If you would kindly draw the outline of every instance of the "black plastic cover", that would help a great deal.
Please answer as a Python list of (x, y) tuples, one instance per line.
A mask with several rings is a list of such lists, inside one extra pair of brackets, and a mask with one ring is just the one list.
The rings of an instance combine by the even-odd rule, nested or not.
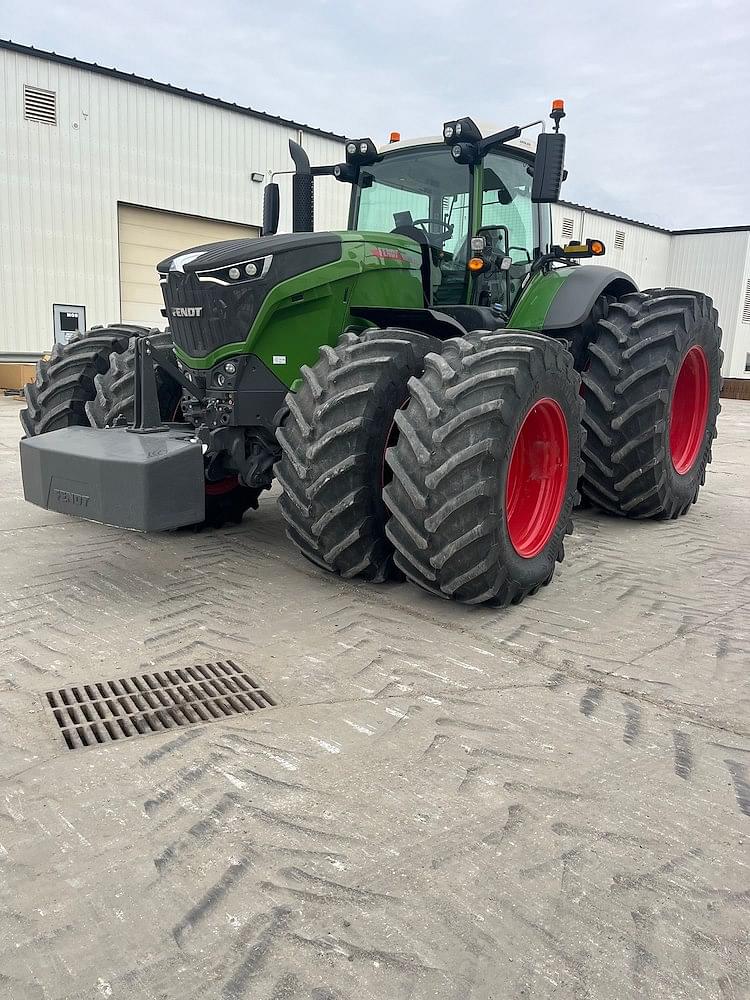
[(280, 195), (279, 184), (272, 182), (265, 185), (263, 200), (263, 236), (275, 235), (278, 229), (280, 212)]
[(167, 530), (202, 522), (205, 516), (205, 481), (201, 444), (184, 431), (172, 430), (149, 434), (130, 433), (126, 428), (98, 429), (75, 426), (24, 439), (20, 443), (22, 479), (25, 499), (43, 508), (115, 526), (146, 531)]
[(538, 136), (531, 196), (532, 203), (553, 203), (558, 201), (563, 179), (565, 148), (565, 135), (561, 133), (543, 133)]
[(328, 245), (338, 247), (340, 257), (341, 237), (331, 231), (321, 233), (305, 233), (275, 234), (254, 239), (250, 238), (217, 242), (185, 249), (161, 261), (157, 266), (157, 271), (161, 274), (168, 274), (174, 259), (196, 254), (195, 259), (187, 261), (182, 265), (182, 270), (187, 273), (222, 267), (227, 267), (239, 262), (277, 254), (288, 251)]

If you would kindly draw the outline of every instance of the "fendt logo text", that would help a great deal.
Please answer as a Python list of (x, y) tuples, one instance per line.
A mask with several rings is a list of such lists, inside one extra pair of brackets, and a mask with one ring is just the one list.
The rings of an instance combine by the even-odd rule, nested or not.
[(382, 259), (396, 260), (405, 262), (407, 259), (400, 250), (393, 248), (374, 247), (371, 251), (372, 256)]
[(173, 317), (184, 318), (200, 317), (202, 311), (202, 307), (174, 307), (170, 310)]
[(91, 498), (87, 495), (81, 494), (66, 490), (55, 488), (54, 493), (57, 500), (61, 503), (76, 506), (87, 507)]

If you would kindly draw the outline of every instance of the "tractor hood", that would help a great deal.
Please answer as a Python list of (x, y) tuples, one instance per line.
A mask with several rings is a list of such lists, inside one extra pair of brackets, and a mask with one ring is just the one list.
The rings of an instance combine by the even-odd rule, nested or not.
[(253, 239), (232, 240), (188, 249), (165, 259), (157, 265), (166, 308), (166, 314), (176, 347), (185, 358), (204, 359), (229, 346), (245, 344), (263, 305), (271, 299), (277, 300), (288, 287), (292, 302), (299, 294), (295, 280), (321, 269), (319, 278), (303, 284), (327, 285), (346, 276), (387, 269), (418, 271), (422, 255), (417, 244), (403, 235), (347, 232), (281, 234)]
[(164, 260), (157, 265), (169, 322), (175, 344), (187, 355), (198, 358), (206, 356), (227, 343), (244, 341), (262, 303), (272, 288), (287, 279), (341, 259), (343, 245), (337, 233), (298, 233), (216, 243), (185, 250)]

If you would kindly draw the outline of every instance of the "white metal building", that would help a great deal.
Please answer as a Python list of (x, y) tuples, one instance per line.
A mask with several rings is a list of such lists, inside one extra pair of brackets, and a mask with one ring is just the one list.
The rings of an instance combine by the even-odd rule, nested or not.
[(695, 230), (669, 231), (576, 204), (561, 202), (553, 207), (553, 237), (558, 244), (589, 238), (600, 238), (606, 246), (606, 255), (602, 262), (622, 270), (631, 276), (641, 288), (672, 286), (703, 290), (712, 297), (718, 311), (723, 334), (722, 344), (725, 356), (722, 374), (727, 378), (750, 378), (750, 226)]
[[(292, 169), (287, 140), (301, 141), (314, 164), (343, 161), (343, 137), (142, 78), (0, 40), (0, 358), (37, 357), (54, 344), (53, 311), (63, 329), (120, 321), (163, 325), (161, 295), (154, 268), (159, 260), (180, 249), (221, 239), (258, 235), (261, 223), (263, 186), (271, 171)], [(316, 183), (316, 229), (342, 227), (350, 188), (324, 177)], [(281, 228), (289, 228), (290, 191), (283, 186)]]

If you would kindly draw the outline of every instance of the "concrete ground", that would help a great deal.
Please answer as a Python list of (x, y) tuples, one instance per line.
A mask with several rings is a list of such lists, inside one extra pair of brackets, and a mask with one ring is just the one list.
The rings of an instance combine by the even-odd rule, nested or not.
[[(44, 512), (21, 499), (17, 454), (19, 403), (2, 399), (0, 413), (0, 996), (14, 1000), (93, 998), (169, 1000), (489, 1000), (749, 997), (750, 922), (750, 403), (725, 401), (713, 466), (697, 507), (680, 522), (632, 523), (583, 510), (553, 584), (519, 607), (501, 612), (442, 604), (406, 584), (378, 587), (325, 577), (299, 557), (285, 537), (273, 495), (238, 527), (211, 534), (136, 535)], [(41, 697), (50, 688), (232, 657), (268, 684), (280, 706), (248, 716), (90, 749), (67, 751)]]

